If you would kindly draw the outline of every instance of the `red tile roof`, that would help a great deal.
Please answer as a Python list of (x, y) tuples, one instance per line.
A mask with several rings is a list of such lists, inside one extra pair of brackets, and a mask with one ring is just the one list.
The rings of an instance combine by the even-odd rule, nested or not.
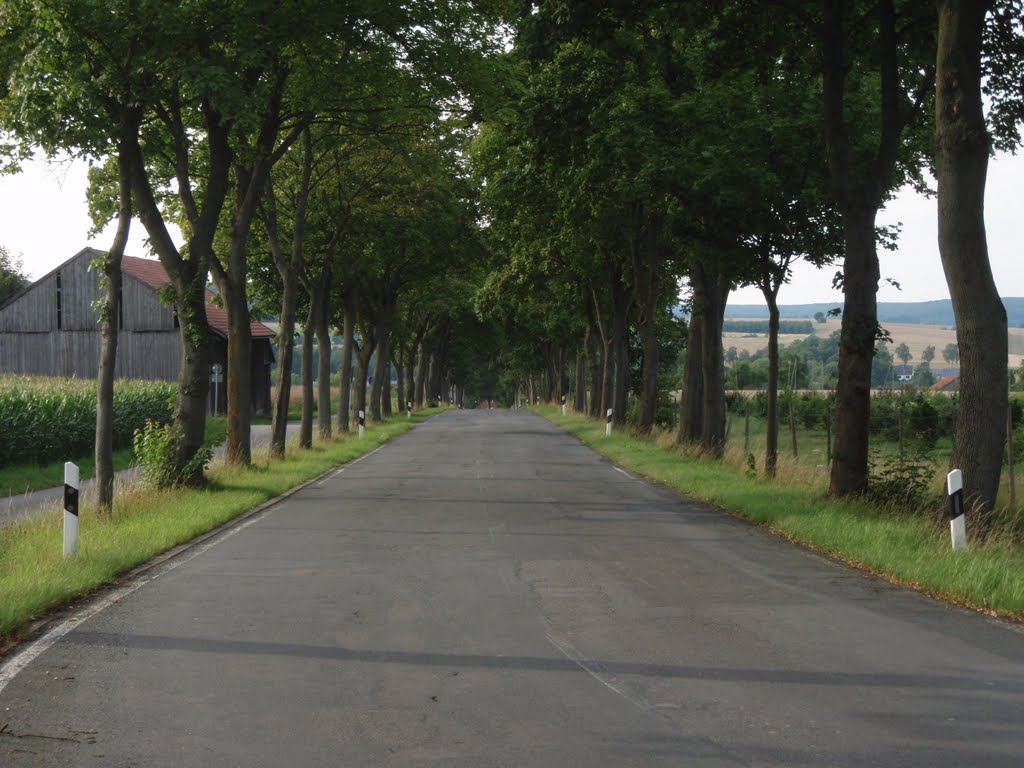
[[(122, 270), (151, 287), (158, 290), (167, 285), (170, 281), (161, 263), (157, 260), (124, 256), (122, 262)], [(215, 294), (207, 289), (206, 304), (206, 311), (207, 319), (212, 329), (224, 338), (228, 337), (228, 317), (225, 309), (216, 305), (213, 300)], [(254, 321), (250, 323), (251, 338), (271, 338), (275, 336), (275, 332), (262, 323)]]
[(931, 391), (944, 391), (951, 385), (956, 382), (959, 377), (956, 375), (947, 375), (934, 383), (930, 388)]

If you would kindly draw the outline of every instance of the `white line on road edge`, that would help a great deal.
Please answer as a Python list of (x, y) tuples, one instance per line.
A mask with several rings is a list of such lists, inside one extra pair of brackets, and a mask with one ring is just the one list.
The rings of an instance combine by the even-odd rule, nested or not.
[(613, 469), (618, 472), (622, 474), (631, 480), (640, 483), (644, 483), (644, 480), (635, 476), (624, 470), (619, 467), (613, 465)]
[[(105, 596), (95, 600), (66, 619), (60, 622), (12, 656), (6, 663), (0, 664), (0, 693), (25, 668), (62, 638), (79, 626), (112, 605), (122, 600), (155, 579), (178, 568), (250, 526), (262, 520), (274, 511), (281, 502), (306, 487), (316, 482), (314, 478), (265, 503), (263, 510), (238, 523), (227, 523), (231, 527), (219, 533), (212, 533), (208, 539), (148, 570), (129, 583), (113, 590)], [(383, 444), (374, 450), (348, 463), (339, 470), (334, 471), (330, 476), (337, 476), (343, 470), (383, 449)]]
[(83, 623), (157, 578), (176, 569), (269, 515), (274, 509), (270, 508), (195, 547), (192, 551), (170, 560), (157, 568), (155, 573), (146, 574), (131, 583), (114, 590), (104, 597), (97, 600), (55, 626), (12, 657), (7, 663), (0, 667), (0, 693), (27, 666), (67, 634)]

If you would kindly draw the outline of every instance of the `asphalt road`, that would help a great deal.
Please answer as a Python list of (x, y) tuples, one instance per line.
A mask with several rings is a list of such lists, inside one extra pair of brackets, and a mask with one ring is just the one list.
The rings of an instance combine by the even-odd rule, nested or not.
[(125, 588), (12, 677), (10, 660), (0, 678), (0, 765), (5, 766), (555, 766), (928, 766), (1020, 766), (1024, 760), (1024, 635), (1016, 629), (862, 576), (736, 519), (630, 477), (537, 416), (517, 411), (448, 412)]

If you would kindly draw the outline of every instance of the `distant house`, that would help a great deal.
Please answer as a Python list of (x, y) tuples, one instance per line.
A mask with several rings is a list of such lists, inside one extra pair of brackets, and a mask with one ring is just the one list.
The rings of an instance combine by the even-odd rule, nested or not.
[(942, 377), (933, 384), (929, 389), (935, 392), (955, 392), (959, 390), (959, 376), (956, 374), (951, 374)]
[(894, 368), (895, 381), (908, 382), (913, 379), (913, 368), (908, 365), (899, 365)]
[[(95, 378), (98, 372), (100, 340), (98, 313), (93, 304), (102, 297), (98, 274), (88, 268), (99, 252), (87, 247), (0, 307), (0, 373), (66, 377)], [(159, 261), (124, 256), (122, 264), (121, 310), (118, 317), (119, 331), (115, 375), (119, 378), (178, 380), (181, 354), (180, 333), (174, 308), (160, 303), (159, 292), (170, 281)], [(252, 343), (252, 406), (255, 413), (269, 411), (274, 332), (262, 323), (251, 323)], [(207, 291), (206, 314), (214, 336), (211, 361), (227, 368), (228, 313), (213, 303), (213, 291)], [(225, 411), (225, 382), (216, 385), (218, 410)]]

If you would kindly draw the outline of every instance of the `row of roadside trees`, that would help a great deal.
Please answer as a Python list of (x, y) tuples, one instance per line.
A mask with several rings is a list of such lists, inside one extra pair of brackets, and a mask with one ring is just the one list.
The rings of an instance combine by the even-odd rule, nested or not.
[[(881, 205), (905, 183), (923, 186), (930, 168), (938, 178), (939, 246), (956, 313), (962, 392), (953, 462), (963, 469), (971, 503), (994, 504), (1006, 411), (1006, 317), (988, 265), (982, 212), (985, 171), (990, 149), (1017, 147), (1024, 108), (1021, 0), (796, 0), (790, 1), (544, 0), (527, 4), (487, 0), (400, 3), (202, 0), (178, 5), (151, 0), (12, 0), (0, 6), (0, 121), (9, 153), (72, 153), (96, 162), (91, 200), (97, 221), (118, 220), (118, 234), (100, 268), (108, 284), (96, 432), (101, 505), (109, 502), (111, 472), (106, 464), (120, 262), (131, 218), (138, 217), (168, 274), (182, 332), (182, 364), (173, 436), (175, 463), (184, 470), (202, 446), (209, 355), (203, 296), (211, 273), (229, 314), (228, 460), (249, 463), (249, 319), (254, 299), (280, 314), (280, 383), (274, 409), (274, 452), (282, 452), (294, 324), (303, 324), (304, 362), (315, 342), (327, 360), (332, 326), (344, 339), (338, 429), (348, 428), (349, 401), (386, 413), (390, 378), (377, 369), (371, 393), (362, 391), (370, 359), (402, 369), (403, 400), (446, 390), (446, 376), (475, 381), (482, 396), (500, 380), (540, 378), (547, 400), (571, 393), (578, 408), (626, 419), (629, 387), (638, 393), (637, 428), (647, 432), (655, 422), (666, 366), (662, 356), (684, 321), (673, 313), (681, 284), (689, 291), (678, 437), (720, 457), (726, 430), (722, 326), (728, 295), (735, 285), (758, 285), (770, 310), (767, 418), (778, 423), (778, 297), (796, 259), (838, 267), (833, 281), (845, 291), (838, 359), (836, 441), (829, 488), (836, 495), (861, 493), (867, 486), (871, 370), (880, 331), (877, 319), (878, 247), (894, 247), (896, 233), (879, 231), (874, 220)], [(317, 392), (320, 433), (331, 431), (328, 366), (321, 366)], [(306, 403), (300, 442), (312, 439), (313, 378), (303, 362)], [(767, 470), (774, 474), (778, 430), (769, 426)], [(173, 223), (185, 234), (180, 248), (170, 233)]]
[(484, 125), (473, 151), (494, 242), (506, 258), (486, 285), (490, 311), (521, 332), (509, 361), (550, 382), (545, 395), (561, 395), (565, 359), (575, 356), (575, 407), (625, 419), (629, 344), (636, 338), (643, 371), (636, 428), (650, 431), (656, 410), (660, 339), (671, 332), (672, 310), (681, 284), (689, 295), (688, 335), (680, 402), (679, 440), (696, 442), (710, 456), (721, 456), (726, 432), (722, 324), (728, 293), (738, 285), (759, 285), (770, 311), (767, 472), (773, 475), (777, 453), (779, 359), (777, 298), (796, 259), (837, 267), (833, 283), (844, 291), (836, 389), (836, 432), (829, 490), (840, 497), (867, 490), (871, 368), (878, 342), (886, 339), (877, 319), (878, 249), (895, 247), (897, 233), (878, 229), (875, 214), (906, 183), (923, 189), (930, 169), (938, 179), (939, 249), (955, 309), (961, 372), (961, 404), (953, 462), (964, 470), (966, 492), (972, 503), (991, 508), (997, 493), (1006, 422), (1007, 358), (1006, 316), (989, 268), (983, 218), (985, 169), (991, 149), (1017, 147), (1023, 110), (1021, 5), (1017, 0), (909, 2), (899, 0), (791, 2), (724, 0), (696, 3), (541, 0), (518, 23), (508, 95), (512, 108)]
[[(365, 387), (371, 355), (379, 368), (392, 361), (402, 372), (399, 397), (423, 401), (425, 391), (439, 392), (451, 366), (453, 333), (470, 318), (470, 285), (480, 247), (473, 200), (459, 152), (474, 109), (487, 100), (501, 4), (468, 2), (387, 4), (312, 0), (166, 3), (158, 0), (10, 1), (0, 7), (0, 121), (9, 165), (35, 152), (78, 156), (93, 162), (89, 200), (97, 225), (117, 219), (117, 235), (98, 268), (105, 283), (96, 444), (99, 506), (110, 506), (113, 491), (110, 432), (121, 259), (133, 217), (141, 221), (151, 247), (171, 279), (166, 300), (175, 307), (181, 330), (181, 370), (172, 431), (174, 475), (189, 483), (202, 482), (202, 465), (192, 460), (203, 447), (211, 341), (204, 296), (211, 274), (229, 318), (227, 382), (229, 464), (250, 463), (250, 314), (257, 299), (280, 315), (278, 396), (274, 404), (272, 454), (282, 454), (296, 325), (303, 326), (304, 370), (315, 339), (328, 360), (332, 326), (344, 334), (344, 366), (360, 366), (359, 375), (343, 375), (338, 429), (348, 430), (349, 401), (379, 417), (391, 407), (390, 378), (377, 374), (369, 396)], [(327, 436), (332, 430), (328, 366), (320, 366), (318, 431)], [(312, 436), (312, 375), (306, 375), (307, 399), (299, 442), (308, 447)], [(175, 225), (185, 237), (181, 246), (172, 234)]]

